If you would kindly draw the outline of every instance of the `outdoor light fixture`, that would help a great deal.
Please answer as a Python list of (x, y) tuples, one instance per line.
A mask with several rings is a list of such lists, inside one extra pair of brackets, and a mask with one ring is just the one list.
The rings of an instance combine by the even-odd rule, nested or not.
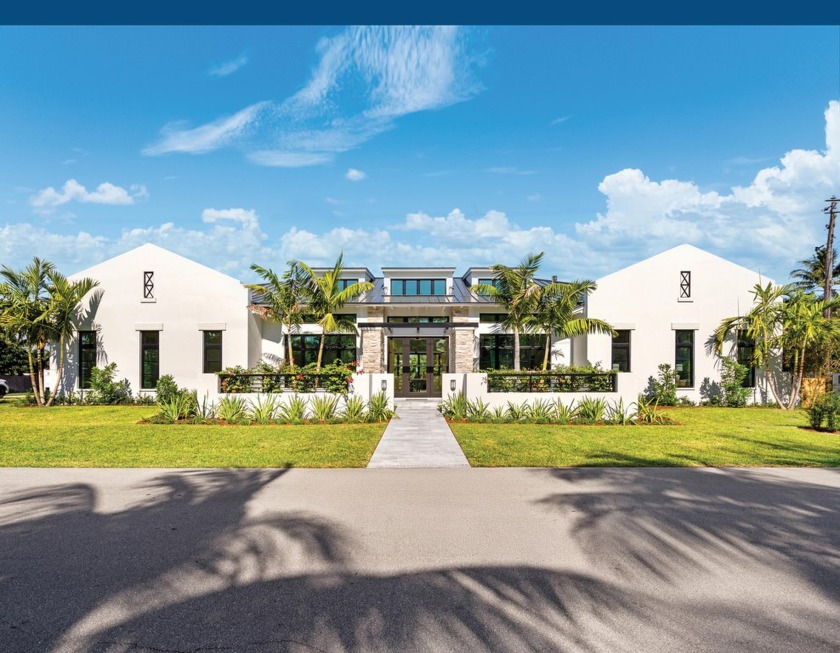
[(387, 390), (387, 379), (382, 379), (381, 382), (381, 388), (382, 392), (386, 392)]
[(450, 382), (450, 389), (453, 393), (456, 389), (456, 381), (455, 379), (451, 379)]

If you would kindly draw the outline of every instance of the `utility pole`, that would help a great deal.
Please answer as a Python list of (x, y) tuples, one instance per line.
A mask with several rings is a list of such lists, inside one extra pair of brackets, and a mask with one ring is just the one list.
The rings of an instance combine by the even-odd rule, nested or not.
[[(828, 232), (827, 242), (825, 254), (825, 274), (824, 297), (826, 301), (830, 300), (833, 294), (833, 251), (834, 231), (836, 216), (838, 199), (834, 196), (825, 201), (830, 205), (824, 208), (823, 212), (829, 215), (829, 222), (827, 226)], [(826, 319), (831, 317), (831, 310), (826, 308), (825, 315)]]

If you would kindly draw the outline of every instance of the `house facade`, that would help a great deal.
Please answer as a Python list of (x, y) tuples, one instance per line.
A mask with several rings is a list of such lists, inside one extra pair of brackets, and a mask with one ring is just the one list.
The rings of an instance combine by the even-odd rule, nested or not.
[[(252, 367), (262, 360), (283, 358), (287, 338), (291, 338), (296, 362), (303, 365), (316, 359), (321, 328), (306, 322), (289, 334), (278, 324), (262, 318), (249, 309), (260, 300), (236, 279), (149, 243), (73, 275), (97, 279), (101, 293), (70, 346), (63, 390), (84, 390), (89, 383), (91, 367), (117, 363), (119, 378), (128, 378), (134, 393), (152, 393), (158, 376), (172, 373), (179, 385), (213, 395), (219, 391), (217, 372), (232, 366)], [(368, 280), (374, 288), (347, 304), (342, 311), (356, 323), (356, 333), (326, 335), (324, 363), (337, 359), (359, 362), (354, 387), (384, 388), (394, 397), (444, 397), (456, 388), (475, 395), (486, 391), (486, 377), (479, 371), (513, 367), (513, 335), (501, 326), (505, 309), (471, 288), (478, 283), (492, 283), (492, 270), (475, 266), (461, 273), (450, 267), (386, 267), (376, 276), (367, 268), (344, 269), (342, 286)], [(723, 318), (748, 311), (752, 303), (751, 288), (762, 280), (759, 274), (689, 245), (682, 245), (597, 280), (597, 288), (580, 307), (580, 313), (608, 321), (619, 336), (596, 335), (551, 341), (550, 366), (597, 366), (618, 372), (616, 392), (629, 401), (646, 388), (660, 363), (668, 363), (679, 371), (679, 394), (697, 402), (720, 382), (719, 361), (708, 345), (715, 328)], [(546, 339), (543, 334), (520, 335), (522, 369), (541, 367)], [(732, 343), (735, 353), (745, 357), (749, 343)]]

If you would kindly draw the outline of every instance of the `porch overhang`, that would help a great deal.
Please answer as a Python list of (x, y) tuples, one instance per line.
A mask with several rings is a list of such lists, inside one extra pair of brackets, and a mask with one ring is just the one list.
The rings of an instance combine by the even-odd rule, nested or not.
[(406, 322), (393, 322), (364, 323), (360, 322), (356, 325), (360, 329), (382, 329), (386, 335), (393, 337), (441, 337), (448, 336), (453, 329), (468, 329), (475, 330), (479, 324), (467, 322), (442, 322), (434, 323)]

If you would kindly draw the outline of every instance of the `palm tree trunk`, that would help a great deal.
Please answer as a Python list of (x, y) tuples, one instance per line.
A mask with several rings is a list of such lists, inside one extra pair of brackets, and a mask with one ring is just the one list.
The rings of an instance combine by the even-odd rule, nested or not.
[(292, 341), (292, 324), (290, 321), (287, 325), (287, 360), (290, 367), (294, 366), (293, 348)]
[(326, 333), (322, 333), (320, 337), (318, 356), (317, 360), (316, 371), (320, 372), (321, 368), (324, 346)]
[(514, 327), (514, 371), (521, 371), (520, 356), (519, 327)]
[(543, 364), (542, 369), (544, 372), (547, 371), (548, 367), (550, 353), (551, 343), (551, 334), (547, 332), (546, 337), (545, 352)]
[(39, 395), (37, 391), (37, 386), (35, 366), (35, 361), (33, 357), (31, 349), (27, 345), (27, 352), (32, 389), (36, 400), (36, 404), (40, 405), (39, 399)]
[(55, 387), (45, 406), (48, 407), (53, 405), (62, 381), (65, 361), (65, 354), (64, 350), (65, 346), (64, 336), (62, 335), (59, 340), (59, 354), (57, 364)]
[(36, 352), (36, 361), (39, 385), (37, 389), (36, 395), (38, 399), (38, 405), (43, 406), (45, 402), (45, 377), (43, 363), (43, 348), (39, 346)]
[(791, 410), (795, 408), (800, 392), (803, 376), (804, 378), (805, 354), (803, 350), (800, 360), (798, 361), (797, 368), (794, 373), (791, 392), (786, 409)]

